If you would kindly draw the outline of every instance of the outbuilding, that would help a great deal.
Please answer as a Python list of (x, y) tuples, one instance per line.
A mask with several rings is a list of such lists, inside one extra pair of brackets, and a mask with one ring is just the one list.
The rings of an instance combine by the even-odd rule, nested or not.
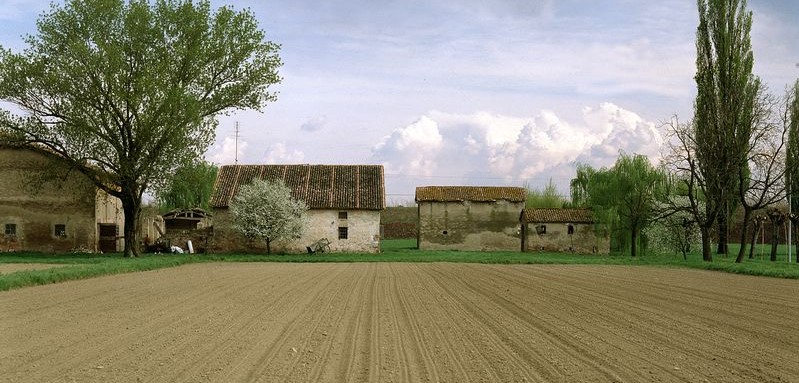
[(384, 173), (382, 165), (305, 165), (228, 165), (220, 167), (213, 190), (210, 203), (213, 215), (213, 237), (211, 249), (218, 252), (242, 252), (265, 251), (266, 243), (257, 243), (244, 238), (233, 229), (233, 218), (229, 211), (229, 207), (240, 187), (257, 179), (284, 182), (292, 191), (292, 196), (308, 204), (308, 226), (302, 237), (295, 240), (272, 243), (271, 250), (279, 252), (305, 252), (315, 244), (326, 242), (325, 251), (377, 253), (380, 249), (380, 212), (385, 208)]
[(608, 254), (610, 241), (607, 231), (596, 225), (591, 209), (557, 208), (529, 208), (523, 210), (520, 216), (522, 245), (522, 251), (539, 251), (585, 253), (590, 254)]
[(518, 251), (520, 238), (519, 234), (518, 217), (524, 206), (526, 198), (526, 189), (518, 187), (476, 186), (425, 186), (416, 188), (415, 198), (418, 208), (418, 229), (417, 242), (419, 249), (428, 250), (502, 251)]
[(0, 223), (3, 231), (0, 235), (0, 251), (68, 252), (73, 251), (85, 251), (118, 252), (124, 247), (124, 239), (120, 234), (124, 231), (124, 218), (120, 200), (99, 189), (83, 174), (73, 169), (59, 156), (42, 148), (31, 145), (0, 144)]

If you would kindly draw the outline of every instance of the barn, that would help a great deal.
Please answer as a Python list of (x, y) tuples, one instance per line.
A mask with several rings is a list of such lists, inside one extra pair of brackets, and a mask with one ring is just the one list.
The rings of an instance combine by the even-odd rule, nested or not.
[(254, 243), (239, 235), (233, 228), (229, 207), (239, 188), (255, 179), (282, 181), (291, 189), (294, 198), (304, 201), (309, 207), (309, 224), (303, 236), (296, 240), (271, 243), (272, 250), (279, 252), (306, 252), (308, 247), (319, 241), (329, 242), (329, 250), (336, 252), (358, 252), (377, 253), (380, 249), (380, 212), (385, 208), (384, 173), (382, 165), (228, 165), (220, 167), (210, 201), (213, 217), (213, 238), (210, 250), (217, 252), (263, 252), (266, 248), (265, 243)]
[(61, 158), (51, 152), (31, 146), (22, 145), (0, 144), (0, 222), (3, 232), (0, 238), (0, 251), (68, 252), (73, 251), (89, 251), (118, 252), (123, 248), (124, 218), (120, 200), (98, 189), (86, 176), (69, 168)]
[(530, 251), (570, 252), (592, 254), (608, 254), (610, 242), (607, 230), (598, 229), (590, 209), (556, 208), (529, 208), (523, 210), (520, 216), (522, 245), (522, 251)]
[(419, 249), (428, 250), (502, 251), (519, 251), (520, 238), (519, 233), (518, 217), (524, 207), (526, 198), (526, 189), (519, 187), (471, 186), (425, 186), (416, 188), (415, 198), (418, 209), (418, 229), (417, 242)]

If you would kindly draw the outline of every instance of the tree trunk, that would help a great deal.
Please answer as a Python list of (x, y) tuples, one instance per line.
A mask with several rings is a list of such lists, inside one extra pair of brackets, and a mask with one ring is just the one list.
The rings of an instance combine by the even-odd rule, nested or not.
[(728, 228), (729, 220), (724, 211), (725, 214), (718, 214), (718, 232), (719, 238), (717, 248), (717, 254), (728, 254)]
[(636, 257), (637, 251), (638, 231), (637, 229), (633, 228), (631, 231), (631, 257)]
[(122, 190), (123, 195), (121, 199), (123, 207), (124, 217), (124, 257), (138, 257), (138, 252), (136, 236), (138, 232), (137, 227), (139, 214), (141, 210), (141, 198), (135, 195), (135, 191), (130, 191)]
[(747, 237), (746, 237), (751, 215), (751, 210), (744, 206), (744, 213), (742, 225), (741, 230), (740, 243), (740, 247), (735, 262), (738, 263), (742, 263), (744, 258), (745, 251), (746, 249)]
[(712, 262), (712, 258), (710, 240), (710, 228), (703, 225), (699, 227), (700, 229), (702, 240), (702, 251), (703, 261)]
[(770, 257), (770, 261), (775, 262), (777, 259), (778, 238), (779, 232), (779, 228), (778, 224), (774, 221), (772, 221), (772, 243)]
[(267, 254), (271, 254), (271, 241), (268, 237), (266, 240), (267, 252)]
[(757, 240), (757, 238), (762, 226), (762, 220), (756, 217), (755, 222), (755, 226), (752, 234), (751, 245), (749, 251), (749, 259), (753, 259), (753, 253), (756, 246)]

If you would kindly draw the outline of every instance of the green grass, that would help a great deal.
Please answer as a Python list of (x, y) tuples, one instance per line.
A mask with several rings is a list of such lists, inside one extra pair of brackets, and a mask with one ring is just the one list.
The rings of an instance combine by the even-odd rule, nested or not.
[(733, 273), (783, 278), (799, 279), (799, 264), (786, 262), (787, 247), (782, 246), (778, 252), (778, 261), (772, 262), (768, 260), (770, 246), (765, 246), (756, 253), (755, 259), (748, 259), (742, 264), (734, 263), (738, 245), (730, 245), (731, 254), (727, 256), (714, 255), (714, 262), (703, 262), (699, 253), (691, 253), (685, 261), (681, 255), (668, 254), (664, 255), (646, 254), (635, 258), (625, 255), (583, 255), (548, 253), (496, 252), (442, 251), (417, 251), (415, 240), (406, 240), (386, 240), (382, 242), (382, 254), (337, 253), (309, 255), (305, 254), (275, 255), (252, 254), (166, 255), (147, 254), (135, 259), (124, 258), (120, 255), (68, 254), (55, 255), (27, 253), (8, 253), (0, 255), (0, 263), (34, 263), (57, 264), (63, 266), (40, 270), (30, 270), (0, 274), (0, 291), (23, 287), (90, 278), (105, 275), (152, 270), (199, 262), (438, 262), (516, 264), (572, 264), (677, 267), (720, 271)]

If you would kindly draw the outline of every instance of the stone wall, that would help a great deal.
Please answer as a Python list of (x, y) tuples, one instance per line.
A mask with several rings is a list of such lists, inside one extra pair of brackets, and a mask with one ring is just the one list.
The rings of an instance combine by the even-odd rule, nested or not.
[(519, 216), (524, 206), (523, 202), (510, 202), (502, 200), (494, 202), (420, 202), (418, 207), (419, 211), (419, 236), (418, 240), (419, 248), (423, 250), (454, 250), (477, 251), (519, 251), (521, 247)]
[(569, 224), (565, 223), (541, 223), (528, 223), (523, 229), (526, 241), (524, 247), (524, 251), (569, 252), (588, 254), (609, 254), (609, 236), (602, 234), (596, 236), (594, 224), (571, 224), (573, 233), (569, 234)]
[[(96, 189), (86, 177), (76, 171), (70, 171), (59, 163), (44, 155), (27, 149), (2, 147), (0, 151), (0, 228), (0, 251), (19, 251), (66, 252), (78, 249), (95, 251), (96, 247), (97, 224), (95, 218)], [(5, 234), (13, 227), (15, 234)]]
[[(307, 212), (308, 216), (308, 225), (304, 234), (300, 239), (289, 241), (276, 241), (271, 244), (271, 250), (275, 253), (302, 253), (307, 252), (306, 248), (319, 239), (325, 238), (330, 241), (330, 251), (335, 252), (355, 252), (378, 253), (380, 248), (380, 212), (376, 210), (337, 210), (315, 209)], [(233, 230), (232, 219), (228, 209), (217, 209), (213, 209), (213, 238), (210, 245), (210, 252), (251, 252), (262, 253), (266, 251), (266, 243), (261, 241), (251, 241), (241, 236)], [(339, 227), (347, 227), (347, 239), (339, 239)], [(339, 218), (340, 213), (346, 213), (346, 219)]]

